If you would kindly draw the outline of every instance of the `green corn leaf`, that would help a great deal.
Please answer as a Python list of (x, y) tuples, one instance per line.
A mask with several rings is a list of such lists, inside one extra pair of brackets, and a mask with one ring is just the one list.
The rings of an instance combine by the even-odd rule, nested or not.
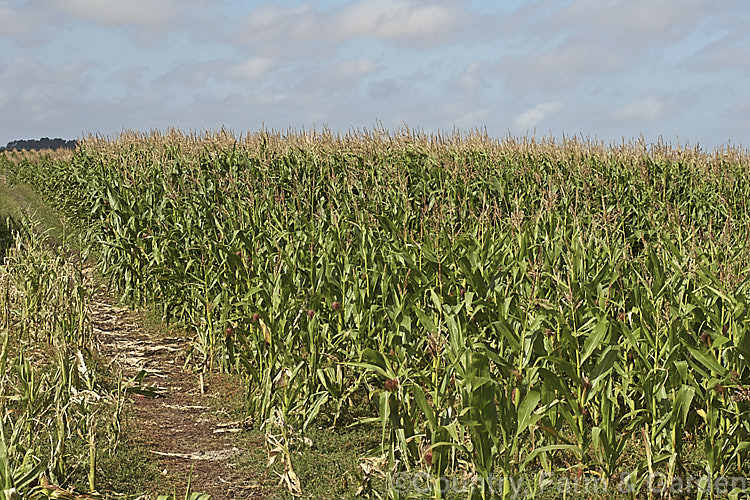
[(518, 410), (518, 426), (516, 432), (516, 437), (528, 430), (528, 428), (543, 417), (540, 415), (532, 415), (541, 398), (540, 392), (536, 391), (529, 391), (521, 401)]
[(428, 421), (431, 429), (437, 429), (438, 426), (434, 411), (427, 401), (424, 392), (420, 386), (416, 384), (414, 384), (411, 386), (414, 393), (415, 402), (419, 408), (424, 414)]
[(581, 357), (581, 365), (585, 362), (602, 343), (608, 332), (609, 325), (607, 319), (600, 319), (592, 331), (587, 337), (584, 343), (583, 350)]

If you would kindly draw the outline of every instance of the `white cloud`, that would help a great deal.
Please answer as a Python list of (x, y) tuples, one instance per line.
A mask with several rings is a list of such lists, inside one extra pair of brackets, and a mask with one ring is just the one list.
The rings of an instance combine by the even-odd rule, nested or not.
[(708, 45), (698, 54), (686, 61), (690, 65), (699, 70), (706, 70), (713, 71), (718, 70), (722, 71), (739, 69), (750, 70), (750, 58), (746, 55), (750, 53), (750, 40), (745, 33), (736, 33), (736, 32), (722, 37), (716, 41)]
[(144, 85), (147, 78), (153, 78), (153, 83), (159, 86), (173, 87), (177, 84), (184, 89), (190, 89), (205, 88), (216, 81), (218, 77), (225, 73), (230, 64), (225, 60), (185, 60), (170, 67), (158, 76), (154, 75), (154, 70), (136, 67), (124, 72), (116, 78), (123, 83), (130, 82), (131, 87)]
[(611, 41), (626, 42), (631, 50), (643, 49), (658, 43), (670, 42), (690, 36), (695, 25), (704, 21), (716, 9), (715, 4), (707, 0), (575, 0), (547, 19), (546, 25), (556, 31), (576, 32), (576, 27), (585, 28), (584, 32), (595, 38), (604, 38)]
[(455, 119), (454, 125), (460, 129), (467, 130), (471, 130), (482, 126), (492, 114), (491, 110), (485, 108), (483, 109), (473, 110)]
[(521, 113), (516, 119), (514, 123), (516, 129), (523, 130), (530, 130), (536, 128), (547, 119), (560, 111), (563, 107), (563, 102), (546, 102), (544, 103), (540, 103), (533, 107)]
[(334, 39), (344, 39), (362, 37), (391, 40), (414, 39), (428, 39), (448, 33), (457, 24), (456, 12), (445, 5), (437, 3), (431, 3), (421, 4), (413, 1), (401, 0), (364, 0), (344, 8), (334, 17), (332, 23), (334, 30), (332, 34)]
[(495, 68), (508, 85), (510, 89), (518, 93), (525, 93), (532, 89), (541, 89), (549, 91), (555, 91), (575, 85), (588, 77), (615, 73), (626, 68), (629, 61), (630, 54), (622, 48), (616, 49), (576, 37), (542, 50), (521, 55), (510, 56), (502, 58)]
[[(108, 29), (115, 28), (127, 28), (134, 29), (138, 41), (151, 44), (157, 39), (181, 30), (190, 38), (199, 39), (205, 35), (206, 30), (213, 30), (215, 15), (206, 8), (213, 4), (208, 0), (130, 0), (126, 2), (117, 0), (38, 0), (16, 1), (0, 0), (0, 35), (20, 46), (37, 46), (47, 44), (56, 38), (65, 37), (67, 33), (75, 31), (82, 25)], [(213, 32), (211, 36), (212, 41), (217, 38), (217, 33)]]
[(472, 94), (476, 93), (482, 85), (486, 84), (485, 79), (486, 63), (482, 61), (474, 61), (467, 66), (459, 76), (457, 80), (458, 86), (467, 93)]
[(284, 43), (291, 39), (306, 42), (340, 42), (353, 39), (374, 39), (405, 43), (421, 43), (434, 44), (444, 42), (455, 33), (466, 19), (464, 12), (444, 2), (430, 2), (411, 0), (360, 0), (340, 7), (322, 11), (309, 4), (288, 8), (272, 6), (262, 6), (251, 12), (245, 19), (240, 39), (246, 42), (277, 40)]
[(302, 20), (316, 16), (311, 4), (307, 3), (296, 7), (288, 8), (279, 7), (271, 2), (271, 4), (261, 5), (250, 13), (246, 19), (248, 25), (256, 28), (258, 36), (263, 37), (278, 32), (280, 26), (286, 26), (295, 25), (299, 28), (304, 24)]
[(189, 8), (189, 4), (173, 0), (130, 0), (126, 1), (114, 0), (52, 0), (54, 5), (58, 10), (78, 19), (111, 26), (132, 26), (146, 28), (153, 28), (164, 27), (185, 10)]
[(32, 28), (32, 24), (28, 17), (24, 15), (24, 13), (17, 9), (15, 9), (10, 5), (0, 4), (0, 35), (5, 36), (14, 36), (24, 34)]
[(306, 103), (300, 103), (300, 107), (309, 106), (319, 107), (324, 104), (330, 107), (329, 99), (333, 96), (339, 96), (364, 91), (365, 85), (371, 78), (381, 72), (381, 65), (378, 59), (370, 57), (354, 57), (331, 62), (323, 60), (305, 61), (291, 61), (280, 59), (284, 61), (274, 76), (285, 83), (280, 86), (276, 86), (277, 90), (281, 88), (292, 95), (297, 95), (305, 99)]
[(615, 110), (614, 114), (614, 118), (621, 122), (633, 122), (642, 124), (658, 120), (664, 116), (668, 108), (667, 102), (661, 97), (652, 95), (632, 101)]
[(747, 54), (750, 54), (750, 46), (746, 47), (731, 47), (718, 49), (706, 54), (702, 61), (706, 68), (712, 70), (733, 70), (739, 68), (743, 68), (750, 71), (750, 59)]
[(228, 76), (244, 80), (256, 80), (261, 78), (266, 75), (273, 66), (273, 62), (271, 59), (262, 57), (254, 57), (239, 64), (230, 66), (227, 70), (227, 74)]
[(66, 63), (53, 66), (46, 65), (26, 57), (16, 57), (0, 67), (0, 82), (25, 88), (32, 86), (49, 87), (58, 87), (62, 85), (77, 84), (89, 69), (90, 65), (83, 62), (77, 63)]
[(505, 39), (514, 41), (507, 52), (500, 57), (497, 69), (512, 90), (524, 94), (530, 89), (555, 90), (579, 85), (591, 78), (602, 79), (616, 74), (633, 73), (635, 68), (655, 74), (678, 65), (679, 61), (700, 48), (701, 40), (709, 41), (721, 33), (741, 33), (742, 40), (746, 40), (745, 27), (750, 18), (737, 0), (728, 0), (723, 9), (737, 8), (737, 15), (726, 15), (707, 0), (573, 0), (569, 1), (541, 0), (537, 2), (525, 2), (502, 22), (502, 32)]
[(379, 62), (373, 58), (362, 57), (358, 58), (344, 60), (334, 65), (332, 71), (335, 76), (343, 78), (356, 78), (368, 75), (374, 73), (379, 68)]
[(51, 28), (57, 19), (53, 12), (34, 4), (35, 2), (11, 2), (0, 0), (0, 52), (3, 42), (13, 42), (20, 48), (29, 48), (47, 44), (53, 31)]

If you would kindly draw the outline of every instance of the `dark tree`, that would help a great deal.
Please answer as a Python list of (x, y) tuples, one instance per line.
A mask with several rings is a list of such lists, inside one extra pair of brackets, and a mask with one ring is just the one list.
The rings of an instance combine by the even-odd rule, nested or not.
[(75, 149), (77, 142), (74, 140), (66, 140), (59, 138), (51, 139), (47, 137), (44, 137), (38, 140), (33, 139), (23, 140), (17, 140), (9, 142), (4, 148), (0, 148), (0, 151), (11, 150), (31, 150), (50, 149), (54, 150), (63, 148), (68, 149)]

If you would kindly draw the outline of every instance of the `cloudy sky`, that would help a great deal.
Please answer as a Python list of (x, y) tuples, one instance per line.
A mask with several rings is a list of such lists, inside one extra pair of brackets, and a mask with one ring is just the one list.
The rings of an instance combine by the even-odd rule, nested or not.
[(187, 131), (226, 128), (241, 132), (269, 129), (328, 127), (336, 131), (380, 125), (396, 129), (403, 124), (427, 131), (485, 128), (490, 135), (579, 135), (611, 141), (640, 136), (712, 148), (727, 143), (750, 145), (750, 92), (750, 21), (750, 4), (745, 0), (567, 0), (508, 1), (462, 0), (323, 0), (316, 1), (144, 0), (0, 0), (0, 145), (17, 138), (59, 137), (72, 138), (94, 132), (114, 134), (124, 129), (151, 130), (174, 126)]

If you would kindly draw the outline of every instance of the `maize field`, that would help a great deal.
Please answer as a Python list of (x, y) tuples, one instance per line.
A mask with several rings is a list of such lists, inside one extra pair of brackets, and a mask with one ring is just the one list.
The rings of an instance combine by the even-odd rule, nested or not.
[[(360, 495), (375, 498), (534, 498), (562, 478), (594, 477), (624, 498), (739, 497), (748, 494), (750, 427), (750, 154), (730, 147), (712, 154), (700, 150), (637, 142), (612, 146), (579, 140), (493, 139), (481, 134), (428, 135), (404, 129), (398, 132), (360, 131), (348, 134), (259, 132), (238, 138), (229, 133), (125, 133), (112, 139), (93, 136), (82, 141), (72, 156), (4, 154), (0, 167), (10, 183), (28, 183), (81, 229), (100, 270), (127, 304), (155, 306), (166, 321), (183, 323), (195, 336), (194, 362), (202, 369), (242, 373), (248, 412), (264, 423), (269, 453), (285, 467), (283, 480), (294, 494), (305, 494), (293, 464), (310, 428), (376, 424), (380, 445), (362, 457)], [(449, 478), (461, 478), (473, 486), (460, 494), (446, 487)]]

